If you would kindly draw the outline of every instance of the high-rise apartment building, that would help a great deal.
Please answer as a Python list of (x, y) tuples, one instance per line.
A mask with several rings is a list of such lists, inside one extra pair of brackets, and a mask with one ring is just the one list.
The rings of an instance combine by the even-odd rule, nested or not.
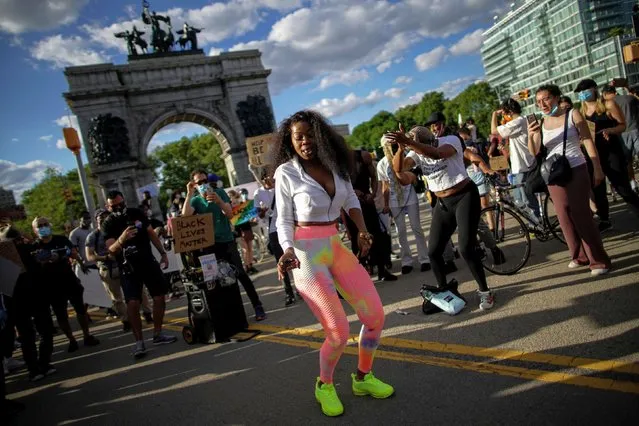
[[(532, 90), (544, 83), (553, 83), (558, 85), (564, 93), (571, 95), (580, 79), (591, 78), (601, 84), (618, 77), (626, 77), (631, 85), (639, 83), (639, 65), (624, 65), (622, 47), (635, 37), (632, 32), (632, 9), (637, 0), (520, 0), (511, 4), (510, 11), (502, 16), (496, 16), (494, 25), (484, 33), (484, 41), (481, 52), (487, 80), (497, 91), (501, 98), (528, 89)], [(532, 105), (532, 97), (524, 105)], [(620, 36), (615, 34), (621, 31), (626, 33)]]
[(0, 187), (0, 209), (8, 209), (16, 207), (16, 203), (13, 191), (9, 190), (5, 190), (4, 188)]

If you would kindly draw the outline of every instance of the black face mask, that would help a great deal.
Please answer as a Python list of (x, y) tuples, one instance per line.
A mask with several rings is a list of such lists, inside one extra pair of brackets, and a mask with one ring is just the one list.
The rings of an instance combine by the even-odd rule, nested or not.
[(117, 215), (121, 215), (126, 214), (127, 208), (126, 204), (124, 202), (116, 205), (112, 205), (111, 207), (113, 214)]

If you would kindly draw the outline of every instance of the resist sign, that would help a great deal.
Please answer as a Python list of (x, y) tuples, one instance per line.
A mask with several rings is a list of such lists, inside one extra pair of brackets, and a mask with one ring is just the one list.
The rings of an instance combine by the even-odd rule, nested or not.
[(175, 252), (179, 253), (197, 250), (212, 246), (214, 243), (214, 229), (212, 212), (201, 215), (171, 218), (171, 223), (173, 235), (175, 242)]

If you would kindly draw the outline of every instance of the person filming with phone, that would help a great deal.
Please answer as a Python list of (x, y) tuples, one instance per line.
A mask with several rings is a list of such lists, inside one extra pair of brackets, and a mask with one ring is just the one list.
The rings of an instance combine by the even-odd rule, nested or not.
[[(568, 268), (573, 269), (589, 265), (593, 276), (607, 274), (611, 266), (611, 261), (604, 249), (600, 233), (590, 212), (589, 201), (591, 182), (584, 155), (580, 148), (582, 142), (592, 162), (594, 172), (593, 176), (595, 186), (604, 181), (604, 173), (600, 164), (598, 151), (593, 141), (587, 122), (579, 111), (571, 109), (564, 110), (559, 108), (561, 92), (557, 85), (542, 85), (536, 92), (536, 105), (543, 115), (543, 121), (533, 121), (528, 126), (529, 151), (536, 156), (541, 149), (545, 150), (544, 163), (558, 163), (554, 170), (560, 170), (559, 163), (563, 162), (566, 166), (560, 179), (553, 183), (548, 175), (547, 187), (568, 246), (571, 258)], [(549, 168), (555, 164), (548, 164)]]
[[(491, 132), (509, 140), (509, 149), (510, 169), (513, 176), (513, 184), (522, 184), (526, 179), (535, 162), (535, 158), (531, 154), (528, 149), (527, 118), (521, 116), (522, 109), (520, 103), (510, 98), (501, 103), (499, 110), (493, 112), (491, 123)], [(525, 192), (522, 186), (513, 190), (513, 195), (517, 203), (529, 207), (536, 218), (539, 220), (539, 204), (534, 194), (529, 197)], [(498, 125), (498, 118), (500, 115), (508, 119), (506, 124)], [(534, 115), (528, 119), (535, 119)]]
[(431, 126), (432, 133), (426, 127), (416, 126), (407, 134), (400, 122), (399, 131), (386, 133), (385, 137), (392, 143), (398, 144), (400, 148), (392, 162), (395, 171), (402, 172), (404, 167), (404, 152), (407, 147), (416, 153), (412, 160), (421, 168), (429, 183), (429, 188), (437, 197), (437, 203), (434, 208), (429, 237), (429, 257), (439, 287), (446, 287), (446, 270), (443, 254), (447, 244), (457, 227), (459, 227), (459, 249), (478, 285), (480, 301), (479, 308), (483, 310), (491, 309), (494, 304), (494, 294), (488, 286), (486, 277), (479, 253), (475, 249), (481, 209), (480, 196), (477, 186), (469, 177), (464, 160), (465, 149), (460, 138), (455, 135), (446, 135), (445, 116), (440, 113), (434, 113), (427, 124)]
[[(163, 246), (144, 213), (139, 209), (127, 207), (122, 193), (118, 191), (111, 191), (107, 196), (107, 205), (112, 214), (102, 222), (101, 231), (104, 235), (108, 250), (118, 263), (121, 273), (120, 280), (127, 305), (128, 317), (133, 335), (136, 341), (133, 352), (134, 358), (140, 358), (146, 355), (146, 349), (143, 337), (141, 320), (139, 315), (140, 305), (142, 298), (144, 284), (153, 298), (153, 318), (154, 322), (153, 345), (159, 345), (177, 342), (177, 337), (163, 332), (162, 327), (165, 311), (165, 297), (168, 291), (169, 287), (162, 270), (168, 268), (168, 258)], [(161, 255), (161, 264), (157, 262), (151, 250), (151, 242)]]

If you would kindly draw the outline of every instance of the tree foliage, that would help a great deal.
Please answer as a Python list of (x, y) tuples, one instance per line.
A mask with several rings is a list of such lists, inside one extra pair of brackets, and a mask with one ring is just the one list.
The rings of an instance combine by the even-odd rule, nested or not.
[[(64, 174), (52, 168), (45, 170), (45, 177), (32, 188), (24, 192), (22, 196), (22, 202), (27, 214), (27, 219), (15, 222), (16, 226), (23, 232), (31, 234), (31, 221), (37, 216), (44, 216), (50, 220), (54, 233), (63, 233), (65, 223), (77, 220), (81, 212), (86, 210), (82, 190), (77, 171), (72, 170)], [(70, 189), (73, 196), (72, 200), (67, 203), (64, 198), (64, 189)], [(89, 187), (95, 202), (96, 202), (95, 188)], [(90, 171), (87, 166), (85, 169), (87, 176), (90, 176)]]
[(494, 90), (485, 82), (479, 82), (468, 87), (452, 99), (446, 99), (442, 92), (431, 92), (425, 93), (419, 103), (404, 106), (398, 109), (394, 114), (386, 111), (380, 111), (369, 120), (360, 124), (354, 128), (352, 134), (347, 141), (352, 148), (364, 148), (371, 151), (379, 147), (379, 142), (384, 132), (389, 130), (396, 129), (400, 122), (407, 129), (415, 125), (423, 125), (431, 114), (435, 112), (443, 112), (449, 124), (456, 124), (460, 113), (464, 121), (470, 117), (474, 119), (480, 134), (487, 136), (490, 132), (490, 120), (492, 111), (498, 106), (499, 101)]
[(229, 183), (225, 164), (222, 158), (222, 150), (219, 143), (211, 133), (205, 133), (188, 138), (184, 137), (177, 141), (171, 142), (156, 149), (149, 155), (149, 162), (156, 172), (156, 176), (160, 182), (160, 203), (163, 207), (168, 200), (167, 191), (172, 190), (186, 191), (186, 185), (190, 178), (190, 173), (195, 169), (201, 168), (210, 173), (214, 173), (221, 177), (225, 184)]

